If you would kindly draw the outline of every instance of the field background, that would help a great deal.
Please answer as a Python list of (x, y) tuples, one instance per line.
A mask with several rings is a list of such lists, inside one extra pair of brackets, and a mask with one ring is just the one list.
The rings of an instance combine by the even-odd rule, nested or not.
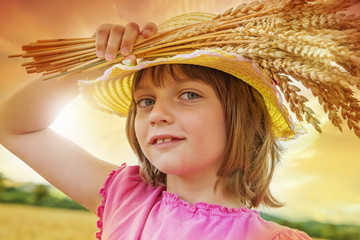
[(96, 226), (97, 216), (89, 212), (78, 210), (60, 209), (22, 205), (10, 204), (0, 204), (0, 239), (13, 240), (84, 240), (95, 239)]
[[(19, 53), (23, 44), (40, 39), (75, 37), (89, 37), (99, 25), (107, 22), (124, 24), (131, 21), (143, 24), (148, 21), (159, 23), (178, 14), (195, 11), (204, 11), (218, 13), (244, 2), (248, 2), (252, 0), (177, 0), (171, 1), (155, 0), (151, 1), (141, 0), (106, 0), (102, 1), (92, 0), (85, 1), (75, 0), (47, 1), (43, 0), (13, 0), (1, 2), (0, 15), (0, 56), (2, 78), (0, 82), (0, 101), (37, 76), (27, 75), (21, 65), (24, 61), (20, 59), (8, 59), (7, 55)], [(322, 122), (323, 134), (317, 134), (307, 125), (308, 133), (289, 146), (288, 152), (278, 170), (271, 189), (275, 196), (286, 203), (286, 207), (272, 210), (271, 214), (295, 221), (308, 219), (331, 224), (325, 225), (324, 232), (334, 232), (343, 229), (342, 224), (353, 224), (360, 225), (360, 182), (359, 139), (346, 129), (341, 135), (325, 118)], [(94, 239), (96, 216), (84, 211), (44, 208), (5, 204), (0, 204), (0, 240), (26, 239)], [(118, 164), (131, 159), (131, 150), (126, 141), (123, 125), (119, 120), (90, 109), (81, 98), (76, 98), (59, 116), (55, 130), (83, 147), (91, 153), (102, 159)], [(0, 174), (17, 182), (27, 182), (44, 183), (44, 181), (27, 166), (0, 146)], [(360, 3), (349, 12), (360, 14)], [(350, 234), (360, 236), (360, 230), (354, 227)], [(346, 240), (351, 238), (342, 237), (337, 239)], [(322, 113), (321, 109), (316, 108), (316, 112)], [(359, 240), (359, 236), (353, 239)]]

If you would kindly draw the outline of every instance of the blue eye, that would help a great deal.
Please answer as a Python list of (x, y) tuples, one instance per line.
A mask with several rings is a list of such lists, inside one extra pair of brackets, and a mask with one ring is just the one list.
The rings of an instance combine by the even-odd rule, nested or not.
[(152, 105), (155, 104), (155, 100), (151, 99), (143, 99), (139, 101), (138, 100), (137, 105), (140, 107), (147, 107)]
[(189, 100), (193, 99), (196, 99), (200, 97), (197, 93), (191, 92), (186, 92), (182, 94), (181, 97), (183, 99)]

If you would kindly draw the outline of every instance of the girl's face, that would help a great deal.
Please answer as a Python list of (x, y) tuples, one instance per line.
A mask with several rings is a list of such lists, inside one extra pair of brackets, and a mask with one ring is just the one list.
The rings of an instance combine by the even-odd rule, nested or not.
[(216, 174), (221, 163), (226, 146), (226, 133), (225, 120), (222, 106), (212, 87), (200, 80), (191, 79), (184, 74), (178, 73), (179, 78), (183, 81), (175, 81), (173, 77), (168, 73), (164, 73), (164, 83), (160, 86), (155, 86), (151, 78), (151, 74), (147, 71), (143, 75), (141, 80), (134, 92), (134, 98), (137, 104), (136, 108), (135, 129), (136, 136), (144, 154), (153, 165), (162, 172), (167, 174), (184, 175), (195, 173), (206, 173)]

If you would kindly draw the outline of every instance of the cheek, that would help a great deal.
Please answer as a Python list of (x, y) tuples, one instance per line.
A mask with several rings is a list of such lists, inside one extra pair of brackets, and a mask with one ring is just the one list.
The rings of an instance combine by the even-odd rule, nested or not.
[(201, 114), (203, 116), (196, 118), (188, 118), (186, 122), (188, 127), (188, 131), (195, 133), (196, 138), (197, 142), (196, 144), (201, 144), (201, 145), (205, 144), (216, 145), (220, 148), (226, 144), (226, 133), (225, 118), (222, 111), (217, 111), (213, 112), (205, 112)]

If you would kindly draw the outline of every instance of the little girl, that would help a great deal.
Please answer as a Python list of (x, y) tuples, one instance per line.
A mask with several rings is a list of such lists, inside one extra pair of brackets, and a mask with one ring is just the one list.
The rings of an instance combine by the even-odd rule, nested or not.
[[(97, 77), (102, 71), (95, 71), (86, 75), (75, 76), (63, 81), (33, 81), (0, 105), (0, 142), (56, 187), (99, 216), (97, 238), (109, 240), (158, 239), (310, 239), (305, 233), (263, 220), (257, 211), (250, 209), (261, 205), (276, 207), (282, 206), (270, 193), (269, 186), (279, 154), (279, 148), (276, 141), (279, 137), (288, 137), (294, 134), (285, 111), (273, 100), (276, 96), (263, 73), (249, 62), (237, 56), (218, 51), (195, 51), (191, 53), (169, 58), (153, 59), (134, 66), (119, 65), (107, 71), (105, 75), (94, 82), (82, 81), (81, 90), (87, 99), (98, 108), (121, 115), (127, 114), (127, 136), (132, 147), (139, 159), (140, 166), (116, 166), (98, 159), (48, 128), (63, 106), (77, 95), (76, 79)], [(97, 55), (113, 62), (118, 48), (126, 58), (124, 63), (130, 62), (135, 63), (135, 56), (131, 54), (137, 35), (147, 38), (158, 32), (154, 23), (147, 23), (140, 33), (138, 24), (130, 23), (126, 27), (108, 24), (100, 26), (96, 33)], [(256, 90), (254, 86), (262, 86), (264, 91)]]

